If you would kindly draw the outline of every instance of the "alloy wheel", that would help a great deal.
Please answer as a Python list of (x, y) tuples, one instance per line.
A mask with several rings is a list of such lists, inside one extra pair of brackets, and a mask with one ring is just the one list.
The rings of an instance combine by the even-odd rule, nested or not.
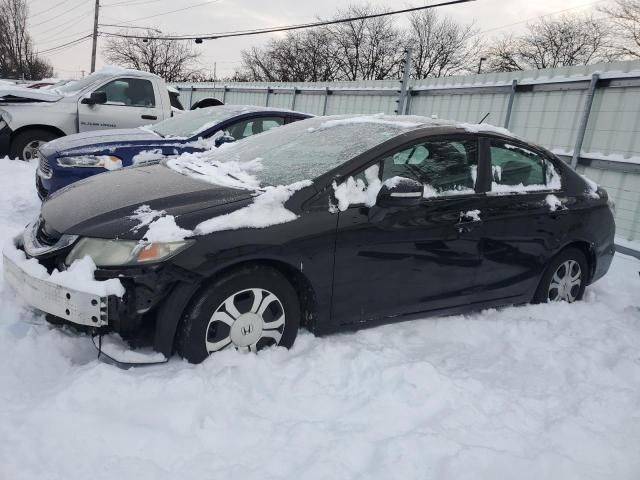
[(565, 301), (569, 303), (576, 301), (580, 291), (582, 283), (582, 271), (579, 263), (574, 260), (567, 260), (559, 265), (551, 279), (548, 291), (548, 301)]
[(233, 347), (239, 350), (256, 352), (260, 349), (270, 345), (278, 345), (282, 337), (285, 325), (285, 312), (281, 301), (270, 291), (258, 287), (237, 292), (223, 301), (210, 318), (206, 331), (206, 336), (205, 340), (207, 352), (212, 353)]
[(46, 142), (41, 140), (35, 140), (30, 142), (23, 148), (22, 155), (22, 159), (25, 161), (29, 161), (37, 158), (39, 148)]

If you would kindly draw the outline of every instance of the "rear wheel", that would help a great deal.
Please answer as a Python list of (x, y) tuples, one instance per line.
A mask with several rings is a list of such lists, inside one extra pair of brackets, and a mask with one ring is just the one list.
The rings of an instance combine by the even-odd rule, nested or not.
[(274, 269), (263, 267), (252, 267), (235, 271), (214, 282), (200, 293), (186, 313), (178, 333), (177, 344), (178, 353), (192, 363), (200, 363), (211, 354), (222, 350), (234, 348), (241, 351), (256, 352), (268, 346), (277, 345), (289, 348), (293, 345), (298, 331), (300, 315), (300, 304), (295, 290), (283, 275)]
[(59, 137), (60, 136), (48, 130), (38, 129), (29, 129), (17, 134), (11, 143), (10, 150), (10, 158), (18, 158), (27, 161), (37, 159), (37, 154), (40, 147), (46, 143)]
[(536, 293), (534, 302), (539, 303), (564, 301), (570, 303), (581, 300), (583, 297), (588, 279), (588, 263), (586, 257), (582, 251), (576, 248), (568, 248), (556, 256), (549, 264)]

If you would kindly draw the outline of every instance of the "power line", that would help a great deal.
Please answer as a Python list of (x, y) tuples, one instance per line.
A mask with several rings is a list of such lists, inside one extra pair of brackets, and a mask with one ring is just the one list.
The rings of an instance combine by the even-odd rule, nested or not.
[(128, 24), (141, 20), (145, 20), (158, 17), (191, 9), (205, 5), (219, 2), (221, 0), (207, 0), (207, 1), (178, 9), (149, 16), (142, 17), (126, 21), (118, 22)]
[(588, 7), (595, 5), (599, 3), (607, 2), (610, 0), (598, 0), (593, 2), (559, 10), (540, 15), (535, 17), (531, 17), (527, 19), (520, 21), (481, 31), (474, 35), (475, 36), (486, 33), (503, 29), (508, 27), (530, 22), (530, 21), (554, 15), (581, 8)]
[(105, 4), (101, 5), (102, 8), (109, 7), (113, 7), (122, 5), (133, 6), (146, 4), (153, 3), (157, 3), (166, 0), (144, 0), (136, 2), (126, 1), (127, 0), (119, 2), (110, 4)]
[(51, 27), (41, 31), (37, 33), (41, 35), (43, 35), (42, 34), (56, 30), (58, 30), (68, 25), (75, 23), (79, 20), (84, 18), (91, 14), (91, 12), (84, 12), (82, 14), (72, 18), (64, 22)]
[(85, 0), (82, 0), (82, 1), (76, 4), (71, 8), (70, 8), (59, 14), (38, 23), (29, 25), (32, 27), (32, 28), (43, 24), (51, 22), (56, 19), (61, 17), (75, 10), (79, 7), (84, 3), (85, 3)]
[(57, 35), (53, 35), (45, 38), (46, 39), (39, 39), (36, 43), (36, 45), (40, 45), (48, 43), (55, 42), (80, 35), (84, 35), (90, 33), (90, 31), (85, 30), (83, 31), (79, 31), (61, 36)]
[(89, 34), (84, 36), (66, 43), (57, 46), (44, 50), (38, 52), (38, 54), (50, 53), (51, 52), (62, 49), (70, 47), (83, 42), (92, 37), (92, 36), (93, 35)]
[(49, 8), (29, 16), (30, 19), (41, 15), (49, 12), (50, 11), (58, 8), (66, 3), (67, 3), (71, 0), (62, 0), (64, 1), (60, 2), (53, 6)]
[[(392, 11), (340, 19), (277, 27), (227, 32), (223, 32), (198, 35), (186, 35), (154, 37), (154, 39), (171, 40), (213, 40), (223, 38), (246, 36), (297, 30), (343, 23), (347, 23), (356, 21), (395, 15), (430, 9), (438, 7), (472, 2), (476, 0), (450, 0), (443, 3)], [(102, 32), (102, 35), (126, 38), (141, 39), (149, 38), (149, 36), (122, 34), (118, 33)]]

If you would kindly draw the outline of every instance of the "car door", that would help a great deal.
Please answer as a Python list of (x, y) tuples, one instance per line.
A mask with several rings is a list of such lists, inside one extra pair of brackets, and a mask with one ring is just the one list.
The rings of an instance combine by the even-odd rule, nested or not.
[(468, 135), (461, 137), (448, 137), (423, 139), (406, 146), (378, 161), (364, 172), (360, 172), (347, 182), (364, 186), (367, 179), (373, 184), (372, 176), (378, 175), (383, 183), (395, 177), (409, 178), (425, 184), (425, 195), (418, 206), (385, 208), (355, 204), (339, 212), (334, 273), (333, 322), (344, 324), (373, 321), (404, 314), (449, 308), (468, 302), (471, 297), (480, 256), (478, 250), (480, 221), (478, 216), (483, 208), (484, 195), (476, 193), (475, 186), (478, 156), (477, 138)]
[[(149, 124), (162, 119), (162, 107), (159, 103), (159, 96), (155, 89), (154, 84), (150, 80), (138, 78), (119, 78), (110, 81), (96, 88), (94, 92), (104, 92), (106, 96), (106, 103), (93, 105), (83, 104), (81, 99), (78, 105), (79, 132), (115, 128), (131, 128)], [(93, 91), (89, 93), (83, 97), (88, 97)]]
[(482, 264), (478, 278), (478, 296), (483, 300), (490, 301), (500, 299), (506, 303), (528, 301), (533, 296), (540, 275), (551, 254), (565, 235), (568, 198), (563, 194), (559, 169), (555, 168), (553, 159), (535, 148), (515, 140), (488, 138), (482, 142), (491, 161), (492, 179), (483, 216), (483, 228), (481, 246)]

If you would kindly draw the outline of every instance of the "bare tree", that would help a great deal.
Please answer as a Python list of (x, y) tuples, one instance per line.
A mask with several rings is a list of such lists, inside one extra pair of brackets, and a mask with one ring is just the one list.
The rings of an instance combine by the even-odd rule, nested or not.
[(440, 17), (435, 10), (425, 10), (420, 12), (414, 12), (410, 18), (410, 28), (408, 34), (408, 45), (413, 46), (413, 62), (412, 77), (416, 78), (437, 77), (447, 76), (470, 71), (474, 68), (481, 51), (481, 44), (478, 30), (472, 24), (464, 25), (459, 24), (448, 17)]
[(329, 81), (335, 79), (338, 71), (337, 62), (331, 47), (330, 39), (327, 32), (319, 29), (312, 29), (306, 31), (287, 34), (284, 38), (271, 40), (264, 49), (252, 48), (242, 52), (242, 69), (236, 73), (235, 78), (243, 78), (250, 81), (289, 81), (293, 82), (308, 81)]
[(612, 46), (612, 39), (611, 34), (604, 22), (591, 16), (563, 16), (556, 19), (544, 19), (528, 25), (526, 33), (517, 37), (507, 35), (495, 41), (489, 50), (490, 69), (494, 71), (512, 71), (516, 70), (554, 68), (566, 66), (583, 65), (604, 61), (610, 61), (618, 57)]
[(621, 55), (627, 57), (640, 58), (640, 0), (614, 0), (613, 5), (600, 6), (598, 10), (609, 16), (617, 42), (615, 47)]
[(194, 51), (191, 43), (163, 39), (159, 38), (156, 32), (148, 30), (146, 39), (118, 37), (109, 37), (103, 49), (103, 53), (107, 61), (125, 67), (149, 72), (157, 75), (170, 82), (188, 80), (195, 71), (200, 54)]
[(36, 55), (33, 49), (33, 43), (26, 29), (28, 10), (25, 0), (0, 0), (0, 77), (24, 78), (30, 80), (53, 76), (53, 69), (50, 64)]
[[(342, 80), (377, 80), (399, 77), (403, 41), (402, 34), (395, 26), (391, 17), (378, 17), (337, 24), (325, 27), (331, 38)], [(367, 6), (351, 6), (346, 11), (340, 12), (335, 18), (358, 17), (386, 11)]]

